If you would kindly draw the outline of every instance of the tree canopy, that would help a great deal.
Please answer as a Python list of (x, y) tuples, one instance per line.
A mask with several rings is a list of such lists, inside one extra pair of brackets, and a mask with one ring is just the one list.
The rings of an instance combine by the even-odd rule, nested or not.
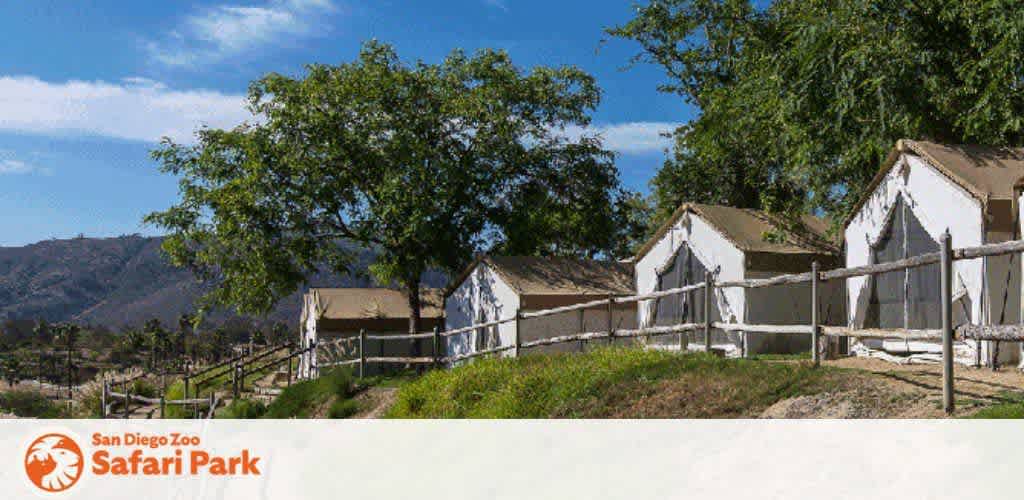
[(272, 73), (252, 83), (248, 98), (254, 122), (231, 130), (201, 129), (196, 145), (180, 145), (167, 140), (154, 154), (165, 172), (179, 176), (181, 201), (167, 210), (148, 215), (145, 220), (171, 232), (163, 246), (175, 264), (191, 266), (218, 285), (207, 297), (209, 303), (234, 306), (242, 313), (262, 313), (301, 285), (306, 277), (323, 265), (338, 273), (351, 272), (354, 254), (344, 240), (372, 248), (377, 256), (368, 269), (380, 284), (397, 283), (407, 290), (413, 314), (409, 329), (419, 329), (419, 282), (427, 269), (458, 270), (476, 253), (493, 248), (516, 253), (590, 256), (615, 252), (619, 241), (614, 229), (629, 210), (611, 155), (594, 136), (569, 138), (565, 128), (586, 126), (601, 94), (593, 78), (576, 67), (536, 67), (527, 72), (515, 66), (505, 52), (482, 50), (471, 56), (455, 50), (440, 64), (404, 63), (389, 45), (369, 41), (355, 61), (336, 65), (310, 65), (301, 79)]
[(654, 0), (638, 8), (636, 18), (608, 32), (638, 42), (642, 48), (636, 59), (662, 65), (669, 80), (660, 90), (675, 93), (700, 108), (700, 116), (675, 132), (675, 149), (651, 184), (661, 218), (683, 201), (703, 201), (788, 212), (822, 210), (841, 219), (858, 198), (888, 152), (899, 138), (929, 139), (941, 142), (1016, 145), (1024, 144), (1024, 3), (998, 0), (951, 1), (939, 0), (777, 0), (759, 10), (750, 0)]

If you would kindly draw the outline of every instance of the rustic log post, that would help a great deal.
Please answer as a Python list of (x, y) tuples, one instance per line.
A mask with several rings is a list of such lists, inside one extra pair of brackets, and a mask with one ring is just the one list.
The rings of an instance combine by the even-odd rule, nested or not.
[(948, 230), (940, 237), (941, 252), (940, 283), (942, 330), (943, 380), (943, 400), (945, 412), (949, 415), (953, 413), (955, 406), (954, 398), (953, 347), (952, 304), (952, 256), (951, 236)]
[(122, 381), (123, 392), (124, 398), (124, 404), (123, 419), (129, 419), (129, 414), (130, 396), (128, 387), (127, 378)]
[(704, 300), (703, 308), (704, 320), (704, 333), (705, 337), (704, 341), (705, 347), (705, 352), (711, 353), (712, 349), (711, 332), (711, 301), (713, 296), (712, 291), (713, 285), (711, 272), (707, 271), (705, 273)]
[(109, 387), (109, 382), (104, 374), (101, 396), (101, 418), (106, 419), (107, 415), (106, 411)]
[(239, 393), (244, 392), (245, 382), (245, 362), (244, 357), (239, 363)]
[(607, 301), (607, 329), (609, 337), (609, 343), (613, 345), (615, 337), (613, 316), (614, 308), (614, 297), (609, 293)]
[(366, 333), (364, 329), (361, 329), (359, 335), (359, 353), (360, 357), (359, 368), (359, 378), (364, 378), (365, 374), (366, 357), (365, 352), (366, 337)]
[(293, 356), (290, 352), (287, 357), (287, 372), (286, 387), (290, 387), (292, 379), (292, 358)]
[[(522, 342), (522, 337), (521, 333), (522, 327), (522, 312), (521, 308), (517, 308), (515, 315), (515, 320), (514, 324), (515, 328), (514, 337), (514, 343), (515, 347), (513, 356), (518, 358), (520, 354), (520, 349)], [(498, 328), (500, 329), (500, 325)]]
[(187, 360), (185, 364), (184, 385), (184, 399), (190, 399), (190, 384), (191, 364), (191, 360)]
[(432, 338), (433, 344), (433, 349), (434, 367), (436, 368), (440, 367), (441, 362), (440, 347), (441, 342), (440, 335), (440, 329), (437, 325), (433, 329), (433, 334)]
[(811, 345), (813, 366), (816, 367), (820, 366), (820, 360), (821, 356), (819, 342), (820, 337), (819, 318), (819, 265), (817, 261), (812, 261), (812, 268), (811, 293)]
[(165, 407), (166, 403), (165, 394), (161, 394), (160, 401), (160, 419), (164, 419), (165, 417)]
[[(577, 333), (584, 333), (586, 326), (586, 319), (584, 318), (585, 310), (581, 309), (577, 311)], [(587, 340), (580, 340), (580, 351), (583, 352), (587, 350)]]
[(209, 413), (208, 412), (209, 418), (213, 418), (215, 408), (216, 400), (215, 395), (213, 391), (210, 392), (209, 399), (208, 407)]
[(233, 366), (232, 375), (232, 395), (234, 399), (238, 399), (239, 395), (238, 377), (239, 369), (238, 364), (236, 361)]

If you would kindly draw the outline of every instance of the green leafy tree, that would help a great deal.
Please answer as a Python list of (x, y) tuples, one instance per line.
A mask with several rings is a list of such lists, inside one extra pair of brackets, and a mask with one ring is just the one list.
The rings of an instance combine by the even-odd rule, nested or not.
[[(570, 140), (564, 129), (587, 125), (601, 94), (592, 77), (575, 67), (537, 67), (526, 73), (514, 65), (506, 53), (484, 50), (470, 56), (456, 50), (439, 64), (404, 64), (389, 45), (369, 41), (354, 62), (334, 66), (310, 65), (302, 79), (272, 73), (251, 84), (248, 103), (258, 122), (231, 130), (202, 129), (195, 147), (166, 142), (154, 155), (164, 171), (180, 178), (181, 201), (170, 209), (148, 215), (145, 220), (171, 232), (162, 246), (175, 264), (189, 266), (216, 285), (203, 304), (232, 305), (241, 313), (263, 313), (300, 286), (321, 264), (339, 274), (348, 274), (355, 255), (349, 241), (376, 251), (369, 270), (380, 284), (398, 283), (406, 292), (410, 309), (409, 331), (421, 331), (419, 286), (424, 272), (435, 267), (453, 272), (466, 264), (474, 254), (496, 244), (526, 252), (590, 255), (612, 250), (609, 221), (613, 220), (618, 181), (611, 155), (591, 136)], [(530, 235), (532, 226), (538, 236), (522, 246), (510, 236)]]
[(762, 208), (784, 213), (822, 209), (840, 218), (850, 209), (898, 138), (929, 139), (942, 142), (1024, 145), (1024, 36), (1024, 3), (999, 1), (777, 0), (760, 9), (748, 0), (655, 0), (640, 6), (634, 19), (609, 31), (614, 35), (638, 42), (642, 49), (635, 60), (654, 62), (664, 68), (669, 81), (660, 90), (675, 93), (700, 110), (699, 116), (676, 132), (674, 151), (652, 183), (660, 219), (683, 201), (701, 201)]

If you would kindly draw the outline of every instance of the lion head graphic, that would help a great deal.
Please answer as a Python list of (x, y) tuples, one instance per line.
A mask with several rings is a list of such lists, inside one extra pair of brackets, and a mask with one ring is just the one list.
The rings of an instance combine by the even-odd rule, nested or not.
[(83, 467), (83, 455), (81, 449), (75, 441), (66, 435), (54, 433), (50, 433), (39, 437), (30, 445), (25, 458), (25, 469), (30, 480), (40, 489), (47, 492), (60, 492), (68, 489), (76, 483), (81, 476)]

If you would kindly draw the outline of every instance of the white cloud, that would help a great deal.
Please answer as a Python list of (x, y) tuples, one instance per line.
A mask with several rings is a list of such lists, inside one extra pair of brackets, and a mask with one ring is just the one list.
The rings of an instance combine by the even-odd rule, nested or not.
[(0, 76), (0, 131), (52, 134), (74, 133), (142, 141), (155, 142), (166, 136), (178, 142), (193, 142), (195, 130), (204, 125), (216, 128), (231, 128), (245, 121), (252, 121), (252, 116), (246, 109), (245, 96), (228, 94), (207, 90), (173, 90), (161, 83), (143, 78), (129, 78), (117, 83), (80, 81), (74, 80), (61, 83), (46, 82), (31, 76)]
[(483, 0), (483, 3), (491, 7), (497, 8), (503, 11), (507, 11), (509, 10), (505, 0)]
[(308, 37), (329, 28), (321, 22), (323, 16), (338, 10), (331, 0), (271, 0), (261, 5), (222, 5), (204, 9), (197, 13), (186, 17), (180, 25), (160, 39), (146, 42), (145, 48), (151, 57), (167, 66), (186, 66), (216, 62), (276, 43)]
[(51, 175), (52, 171), (48, 168), (30, 164), (18, 160), (6, 159), (0, 159), (0, 175), (34, 174)]
[(576, 127), (568, 127), (564, 132), (567, 137), (576, 138), (584, 134), (600, 136), (603, 140), (603, 146), (607, 149), (622, 153), (645, 153), (658, 152), (670, 148), (673, 142), (671, 138), (665, 136), (675, 130), (681, 124), (665, 122), (626, 122), (628, 123), (595, 125), (586, 128)]

